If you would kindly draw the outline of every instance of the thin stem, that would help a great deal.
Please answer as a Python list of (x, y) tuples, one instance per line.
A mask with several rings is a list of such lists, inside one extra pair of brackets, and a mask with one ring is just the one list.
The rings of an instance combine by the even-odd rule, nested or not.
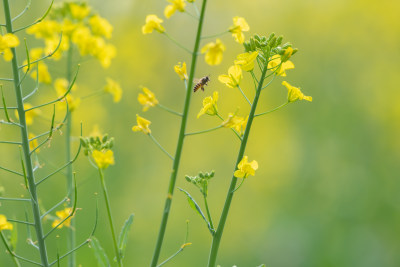
[(191, 52), (188, 48), (185, 47), (181, 44), (175, 39), (165, 32), (161, 33), (165, 36), (175, 44), (179, 47), (181, 48), (190, 54), (192, 54), (192, 50)]
[(185, 13), (197, 21), (199, 18), (195, 16), (186, 10), (183, 12)]
[(182, 114), (166, 107), (160, 104), (157, 104), (156, 106), (168, 112), (178, 116), (182, 116)]
[(250, 72), (253, 78), (253, 81), (254, 85), (256, 91), (257, 89), (257, 85), (259, 82), (255, 75), (253, 70), (250, 71)]
[[(227, 218), (231, 203), (233, 198), (235, 187), (236, 187), (237, 179), (235, 176), (232, 176), (231, 184), (230, 184), (224, 206), (218, 226), (217, 230), (213, 238), (211, 249), (209, 257), (208, 267), (215, 267), (220, 243)], [(264, 66), (255, 96), (253, 102), (246, 127), (238, 154), (237, 159), (235, 166), (236, 171), (236, 167), (242, 159), (246, 148), (247, 142), (257, 106), (263, 83), (267, 70), (267, 66)]]
[[(242, 137), (240, 135), (235, 129), (231, 128), (231, 129), (239, 139), (241, 141), (242, 141)], [(216, 115), (220, 120), (224, 121), (224, 119), (217, 113)]]
[(243, 178), (241, 182), (238, 187), (237, 187), (231, 192), (233, 193), (239, 189), (242, 185), (243, 184), (245, 179)]
[(82, 97), (80, 97), (81, 100), (95, 96), (105, 94), (105, 92), (102, 88), (101, 90), (98, 90)]
[(154, 137), (155, 136), (151, 135), (151, 133), (149, 134), (148, 135), (155, 144), (171, 159), (174, 160), (174, 159), (159, 143)]
[(288, 104), (290, 103), (288, 102), (285, 103), (271, 110), (261, 113), (254, 115), (254, 117), (256, 117), (267, 114), (271, 113), (278, 110), (283, 107), (287, 105)]
[(212, 229), (215, 230), (212, 219), (209, 209), (207, 200), (207, 196), (204, 196), (203, 194), (205, 205), (206, 211), (208, 219), (209, 222)]
[(25, 201), (30, 202), (31, 200), (32, 199), (17, 198), (12, 198), (0, 197), (0, 201)]
[(167, 196), (165, 203), (164, 209), (156, 244), (151, 264), (151, 267), (156, 267), (158, 262), (165, 233), (166, 228), (171, 206), (177, 175), (179, 168), (185, 133), (192, 91), (190, 88), (192, 88), (196, 65), (199, 47), (200, 45), (201, 33), (203, 25), (205, 11), (207, 0), (203, 0), (195, 42), (193, 51), (190, 71), (187, 88), (186, 93), (185, 101), (178, 140), (169, 184)]
[(220, 125), (219, 126), (212, 128), (200, 131), (188, 133), (185, 133), (185, 136), (194, 135), (205, 133), (213, 131), (219, 129), (223, 127), (224, 126)]
[(111, 209), (106, 186), (104, 176), (102, 169), (99, 168), (99, 172), (101, 183), (102, 188), (105, 202), (107, 210), (108, 220), (109, 220), (110, 228), (112, 235), (113, 243), (117, 261), (119, 267), (120, 266), (121, 267), (122, 265), (122, 259), (121, 259), (117, 244), (116, 236), (115, 233), (114, 226), (112, 218)]
[[(17, 107), (21, 129), (21, 135), (22, 147), (25, 165), (26, 175), (29, 191), (32, 199), (31, 203), (35, 226), (37, 240), (37, 244), (39, 248), (41, 261), (41, 265), (45, 267), (49, 266), (46, 246), (43, 234), (43, 229), (40, 214), (40, 208), (38, 202), (37, 192), (34, 175), (29, 145), (28, 133), (24, 108), (23, 103), (22, 88), (21, 88), (16, 49), (11, 47), (11, 49), (13, 55), (12, 64), (12, 68)], [(13, 29), (11, 19), (9, 0), (3, 0), (4, 11), (7, 31), (9, 33), (13, 33)]]
[(237, 87), (246, 100), (249, 104), (251, 107), (251, 103), (247, 97), (244, 93), (238, 83)]
[(16, 266), (19, 267), (21, 266), (18, 260), (15, 256), (8, 243), (2, 231), (0, 231), (1, 238), (4, 244), (5, 245), (7, 250), (10, 254)]
[(201, 39), (208, 39), (218, 37), (226, 34), (229, 33), (229, 30), (216, 34), (206, 36), (202, 36)]

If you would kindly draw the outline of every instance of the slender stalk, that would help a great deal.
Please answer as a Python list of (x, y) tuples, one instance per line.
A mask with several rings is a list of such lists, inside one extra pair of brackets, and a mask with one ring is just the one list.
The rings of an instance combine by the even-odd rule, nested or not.
[(104, 175), (102, 169), (99, 168), (99, 171), (102, 188), (106, 206), (107, 210), (108, 217), (110, 225), (111, 233), (112, 233), (113, 243), (115, 251), (117, 262), (120, 267), (124, 265), (122, 265), (122, 261), (118, 248), (117, 241), (114, 228), (111, 211), (110, 204), (108, 196), (108, 194), (105, 182)]
[(163, 32), (164, 37), (165, 36), (175, 44), (179, 47), (181, 48), (187, 52), (191, 54), (192, 54), (192, 51), (191, 51), (178, 42), (178, 41), (165, 32)]
[(193, 51), (190, 71), (187, 88), (186, 93), (185, 101), (181, 123), (177, 146), (172, 169), (165, 206), (163, 210), (163, 214), (155, 248), (151, 264), (151, 267), (156, 267), (158, 262), (165, 233), (166, 228), (171, 206), (177, 175), (178, 172), (185, 134), (186, 127), (189, 110), (191, 96), (192, 90), (189, 89), (192, 88), (196, 65), (198, 52), (199, 48), (204, 17), (207, 0), (203, 0), (195, 42)]
[(237, 86), (239, 90), (250, 106), (251, 106), (251, 103), (243, 91), (239, 85), (239, 83)]
[[(15, 48), (11, 48), (13, 56), (12, 62), (12, 68), (17, 107), (21, 128), (21, 134), (22, 148), (28, 185), (28, 189), (30, 193), (32, 200), (31, 202), (37, 240), (37, 245), (39, 249), (42, 266), (47, 267), (49, 266), (47, 253), (45, 241), (43, 235), (43, 228), (40, 215), (40, 208), (38, 203), (37, 190), (35, 182), (32, 162), (30, 152), (28, 134), (24, 107), (23, 104), (23, 98), (18, 66), (17, 54)], [(9, 2), (9, 0), (3, 0), (4, 11), (6, 24), (7, 33), (12, 33), (13, 31)]]
[[(237, 181), (237, 177), (233, 176), (231, 182), (221, 216), (217, 230), (213, 237), (211, 249), (209, 257), (208, 267), (215, 267), (220, 243), (230, 207), (234, 193)], [(246, 148), (247, 142), (257, 106), (263, 83), (267, 70), (266, 65), (262, 70), (260, 81), (255, 95), (251, 109), (246, 127), (238, 154), (237, 161), (235, 165), (235, 171), (236, 167), (242, 159)]]
[(212, 128), (200, 131), (188, 133), (185, 134), (186, 136), (200, 134), (209, 132), (219, 129), (223, 127), (224, 126), (220, 125), (219, 126)]
[(154, 137), (153, 135), (150, 134), (152, 133), (148, 134), (149, 136), (156, 145), (171, 159), (174, 160), (174, 159), (161, 145)]
[(204, 197), (204, 201), (207, 214), (208, 219), (211, 227), (214, 231), (215, 230), (212, 219), (209, 209), (208, 205), (207, 198), (206, 196), (202, 196)]
[(11, 250), (10, 246), (9, 246), (7, 241), (3, 234), (3, 232), (0, 232), (0, 235), (4, 244), (5, 245), (7, 250), (11, 256), (13, 260), (15, 265), (18, 267), (20, 267), (21, 266), (17, 258), (16, 258)]
[(291, 102), (287, 102), (283, 104), (282, 104), (279, 106), (271, 110), (257, 114), (253, 117), (255, 117), (271, 113), (278, 110), (283, 107), (290, 103)]
[(166, 111), (178, 116), (182, 116), (182, 114), (175, 111), (171, 109), (160, 104), (155, 105), (160, 108), (165, 110)]

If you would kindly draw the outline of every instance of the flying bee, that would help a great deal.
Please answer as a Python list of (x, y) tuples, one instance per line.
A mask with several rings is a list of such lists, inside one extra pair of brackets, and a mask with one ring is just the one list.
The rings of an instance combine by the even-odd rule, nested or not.
[(195, 92), (199, 89), (201, 89), (204, 93), (204, 86), (208, 85), (208, 83), (210, 80), (209, 76), (204, 76), (206, 77), (201, 78), (195, 85), (193, 89), (194, 93)]

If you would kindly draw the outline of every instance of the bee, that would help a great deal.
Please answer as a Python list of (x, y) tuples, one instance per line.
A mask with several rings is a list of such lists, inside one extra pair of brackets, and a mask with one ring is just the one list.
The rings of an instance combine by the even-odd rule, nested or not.
[(195, 92), (199, 89), (201, 89), (204, 93), (204, 86), (208, 85), (208, 83), (210, 80), (209, 76), (204, 76), (206, 77), (201, 78), (195, 85), (193, 89), (194, 93)]

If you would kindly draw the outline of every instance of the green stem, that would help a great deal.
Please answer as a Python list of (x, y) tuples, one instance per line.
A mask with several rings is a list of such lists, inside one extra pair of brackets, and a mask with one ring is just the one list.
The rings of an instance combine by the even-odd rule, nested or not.
[(161, 145), (154, 137), (155, 136), (151, 135), (151, 133), (149, 134), (148, 135), (155, 144), (171, 159), (174, 160), (174, 159)]
[[(28, 182), (28, 187), (32, 200), (31, 202), (37, 240), (37, 244), (40, 254), (41, 262), (44, 267), (48, 267), (49, 266), (45, 241), (43, 235), (43, 228), (40, 215), (40, 208), (38, 202), (37, 191), (30, 152), (27, 126), (26, 121), (25, 112), (23, 104), (23, 98), (18, 66), (17, 54), (15, 48), (11, 48), (13, 56), (12, 62), (12, 68), (15, 93), (16, 95), (17, 109), (19, 117), (19, 124), (22, 125), (21, 130), (21, 134), (22, 148), (26, 171), (26, 175)], [(4, 11), (7, 31), (9, 33), (13, 32), (9, 2), (9, 0), (3, 0)]]
[(271, 113), (278, 110), (283, 107), (287, 105), (288, 104), (290, 103), (288, 102), (285, 103), (271, 110), (261, 113), (254, 115), (254, 117), (255, 117)]
[(164, 106), (160, 104), (157, 104), (158, 107), (166, 111), (175, 115), (182, 116), (182, 114), (171, 109)]
[(205, 206), (207, 214), (208, 219), (211, 227), (214, 231), (215, 230), (212, 219), (209, 209), (207, 199), (207, 197), (203, 195), (204, 199)]
[(179, 47), (181, 48), (190, 54), (192, 54), (192, 51), (191, 51), (185, 47), (175, 39), (165, 32), (161, 33), (165, 36), (175, 44)]
[(247, 97), (244, 93), (239, 85), (239, 83), (237, 86), (239, 90), (249, 104), (251, 107), (251, 103)]
[(95, 96), (105, 94), (106, 92), (102, 89), (100, 90), (98, 90), (87, 95), (81, 97), (80, 96), (81, 100)]
[(203, 39), (208, 39), (218, 37), (226, 34), (230, 32), (228, 31), (230, 30), (226, 31), (216, 34), (206, 36), (200, 37)]
[[(211, 249), (209, 257), (208, 267), (215, 267), (220, 243), (227, 218), (231, 203), (233, 198), (235, 187), (236, 187), (237, 179), (234, 175), (232, 177), (231, 183), (229, 188), (221, 216), (217, 230), (213, 237)], [(255, 112), (261, 91), (263, 84), (264, 78), (268, 68), (264, 66), (255, 96), (253, 102), (246, 127), (238, 154), (237, 159), (235, 166), (235, 171), (237, 168), (237, 166), (242, 159), (246, 148), (247, 142), (252, 124), (254, 118)]]
[(99, 171), (102, 188), (106, 206), (107, 210), (108, 217), (110, 226), (110, 228), (112, 235), (114, 248), (118, 265), (119, 267), (123, 266), (121, 257), (120, 256), (119, 250), (117, 245), (117, 241), (115, 233), (114, 226), (112, 218), (111, 209), (109, 200), (106, 186), (104, 176), (102, 169), (99, 168)]
[[(156, 267), (158, 262), (165, 233), (166, 228), (171, 206), (173, 194), (174, 190), (182, 152), (189, 109), (192, 90), (188, 89), (186, 92), (185, 102), (183, 112), (177, 146), (172, 169), (165, 206), (163, 210), (163, 214), (154, 253), (152, 258), (151, 267)], [(197, 60), (197, 56), (200, 44), (201, 34), (204, 18), (205, 11), (207, 0), (203, 0), (195, 42), (193, 51), (190, 71), (187, 88), (192, 88), (196, 65)]]
[(19, 267), (21, 266), (18, 260), (14, 255), (14, 254), (9, 245), (5, 237), (4, 236), (2, 231), (0, 231), (0, 235), (4, 244), (5, 245), (7, 250), (12, 258), (16, 266)]
[(205, 130), (194, 132), (184, 134), (187, 135), (185, 136), (200, 134), (209, 132), (219, 129), (223, 127), (224, 126), (220, 125), (219, 126)]

